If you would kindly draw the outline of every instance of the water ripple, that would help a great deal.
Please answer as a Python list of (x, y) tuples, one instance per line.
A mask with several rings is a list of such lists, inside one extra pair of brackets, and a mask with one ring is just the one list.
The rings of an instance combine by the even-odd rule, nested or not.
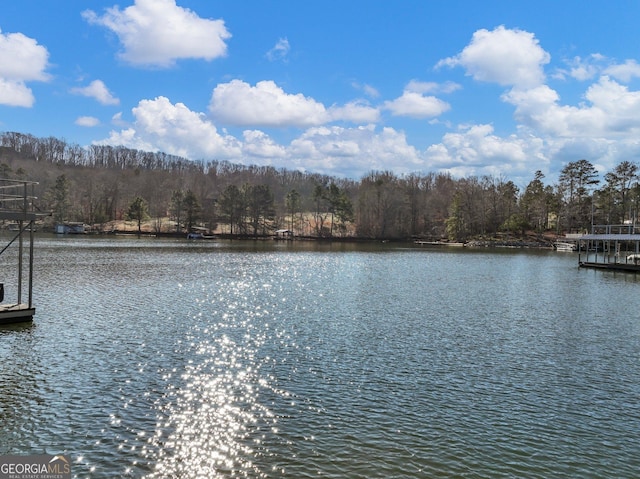
[(631, 314), (612, 314), (611, 304), (624, 304), (634, 311), (638, 281), (578, 269), (573, 262), (552, 254), (455, 252), (339, 250), (289, 250), (283, 245), (222, 246), (213, 243), (89, 240), (54, 240), (39, 247), (38, 298), (36, 323), (30, 327), (0, 329), (0, 453), (66, 452), (74, 458), (74, 477), (216, 478), (411, 477), (634, 477), (640, 467), (637, 359), (640, 355), (640, 321)]

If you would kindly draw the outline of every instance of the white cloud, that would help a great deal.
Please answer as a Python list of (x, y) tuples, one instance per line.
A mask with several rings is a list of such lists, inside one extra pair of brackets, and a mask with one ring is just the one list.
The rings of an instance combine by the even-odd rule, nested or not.
[(107, 9), (103, 17), (90, 10), (83, 11), (82, 15), (90, 23), (104, 26), (116, 34), (123, 46), (120, 56), (123, 60), (134, 65), (147, 66), (170, 67), (179, 59), (197, 58), (211, 60), (226, 55), (227, 46), (225, 41), (231, 37), (225, 26), (224, 21), (199, 18), (192, 10), (177, 6), (175, 0), (135, 0), (134, 4), (122, 10), (117, 6)]
[[(584, 157), (603, 168), (610, 168), (623, 159), (640, 160), (640, 116), (640, 93), (618, 82), (618, 77), (634, 79), (637, 65), (632, 60), (610, 67), (610, 75), (601, 77), (584, 91), (582, 101), (575, 105), (563, 104), (557, 91), (544, 83), (543, 67), (550, 59), (530, 33), (500, 27), (492, 32), (476, 33), (471, 44), (457, 57), (440, 63), (463, 65), (476, 80), (491, 81), (512, 87), (499, 98), (514, 107), (515, 133), (498, 135), (491, 124), (465, 125), (447, 133), (422, 152), (409, 144), (404, 133), (391, 128), (375, 127), (384, 108), (397, 115), (419, 118), (436, 118), (451, 107), (448, 103), (436, 97), (459, 90), (460, 85), (452, 82), (439, 83), (410, 80), (399, 98), (373, 106), (363, 99), (329, 107), (301, 93), (287, 93), (273, 81), (262, 81), (252, 85), (238, 79), (214, 87), (209, 104), (209, 118), (203, 113), (191, 111), (181, 103), (173, 104), (165, 97), (142, 101), (132, 111), (134, 119), (130, 127), (111, 134), (107, 142), (143, 149), (159, 150), (193, 159), (224, 159), (243, 164), (273, 165), (341, 176), (358, 177), (372, 170), (391, 170), (399, 174), (417, 171), (445, 171), (457, 176), (484, 175), (506, 176), (522, 187), (531, 179), (533, 170), (541, 169), (552, 178), (561, 164)], [(604, 71), (605, 57), (592, 55), (585, 60), (575, 57), (564, 76), (585, 80)], [(282, 140), (279, 133), (260, 131), (260, 127), (306, 128), (293, 139)], [(237, 139), (215, 125), (249, 126)], [(328, 124), (337, 121), (367, 126), (348, 127)], [(366, 87), (352, 83), (361, 91)], [(290, 128), (283, 134), (292, 135)]]
[(93, 127), (97, 126), (101, 123), (100, 122), (97, 118), (89, 116), (81, 116), (76, 119), (75, 124), (79, 126), (88, 127)]
[(119, 99), (113, 96), (104, 83), (100, 80), (95, 80), (85, 87), (79, 87), (70, 89), (72, 93), (96, 99), (100, 103), (104, 105), (115, 105), (119, 104)]
[(49, 81), (49, 76), (45, 71), (48, 66), (48, 60), (49, 54), (46, 48), (38, 44), (37, 41), (20, 33), (3, 34), (0, 30), (0, 104), (12, 106), (31, 107), (35, 101), (32, 91), (26, 86), (26, 82), (33, 81)]
[(608, 75), (626, 83), (630, 82), (634, 78), (640, 78), (640, 65), (634, 60), (626, 60), (624, 64), (620, 64), (612, 65), (608, 67), (603, 72)]
[[(144, 132), (141, 136), (135, 128), (128, 128), (118, 132), (112, 131), (108, 139), (94, 142), (96, 144), (107, 144), (115, 146), (122, 146), (145, 151), (160, 151), (160, 148), (153, 142), (145, 141), (143, 138)], [(165, 152), (169, 154), (177, 154), (169, 150)]]
[(597, 64), (603, 58), (599, 55), (592, 55), (586, 59), (583, 59), (579, 57), (574, 58), (570, 66), (570, 76), (581, 81), (585, 81), (594, 78), (600, 70), (600, 65)]
[(347, 121), (359, 124), (375, 123), (379, 121), (380, 117), (380, 110), (371, 106), (367, 102), (359, 101), (352, 101), (343, 106), (333, 106), (329, 109), (329, 113), (332, 120), (337, 121)]
[(578, 56), (566, 61), (567, 68), (559, 68), (555, 70), (551, 76), (555, 79), (566, 80), (568, 76), (579, 81), (584, 81), (592, 79), (598, 75), (602, 71), (604, 62), (606, 61), (606, 57), (597, 53), (596, 54), (592, 54), (585, 58)]
[(610, 60), (602, 54), (596, 53), (584, 58), (577, 56), (566, 62), (569, 68), (559, 69), (554, 73), (554, 78), (563, 79), (569, 76), (580, 81), (590, 80), (600, 75), (606, 75), (627, 84), (635, 78), (640, 78), (640, 65), (635, 59), (628, 59), (623, 63), (616, 63)]
[(49, 80), (49, 76), (45, 71), (48, 65), (48, 52), (46, 48), (38, 44), (37, 41), (20, 33), (16, 33), (2, 34), (0, 30), (0, 77), (6, 80), (13, 81), (45, 81)]
[(475, 32), (470, 43), (457, 56), (448, 58), (440, 61), (436, 66), (461, 66), (466, 69), (467, 74), (480, 81), (491, 82), (506, 86), (515, 86), (519, 88), (529, 88), (537, 86), (543, 83), (545, 75), (542, 67), (550, 61), (550, 55), (541, 48), (534, 34), (517, 29), (507, 29), (502, 25), (491, 31), (482, 29)]
[(26, 107), (31, 107), (35, 102), (35, 98), (30, 88), (27, 87), (23, 82), (6, 80), (0, 77), (0, 104), (2, 105)]
[(385, 128), (379, 132), (371, 125), (366, 127), (344, 128), (336, 126), (310, 128), (291, 143), (288, 149), (289, 166), (323, 173), (359, 177), (373, 170), (391, 170), (401, 174), (424, 169), (425, 165), (416, 149), (408, 143), (405, 135), (391, 128)]
[(240, 80), (232, 80), (231, 82), (217, 85), (213, 91), (208, 110), (217, 121), (236, 125), (271, 126), (287, 126), (305, 127), (322, 124), (329, 120), (328, 112), (322, 104), (301, 94), (287, 94), (272, 81), (260, 81), (254, 87)]
[(625, 135), (631, 135), (640, 133), (640, 117), (637, 115), (640, 110), (640, 91), (630, 91), (627, 87), (620, 84), (606, 76), (602, 76), (598, 82), (590, 86), (585, 95), (586, 99), (592, 103), (592, 108), (583, 108), (583, 110), (602, 111), (605, 116), (604, 122), (601, 126), (602, 131), (608, 136), (621, 133)]
[(244, 142), (242, 148), (243, 154), (249, 157), (265, 159), (269, 158), (274, 159), (281, 159), (286, 157), (286, 150), (283, 146), (279, 145), (271, 138), (263, 132), (258, 130), (245, 130), (243, 133)]
[(159, 97), (152, 100), (142, 100), (132, 111), (135, 120), (131, 127), (117, 131), (112, 131), (109, 137), (99, 143), (125, 146), (148, 151), (160, 151), (193, 159), (224, 159), (241, 164), (271, 165), (277, 162), (279, 166), (341, 176), (359, 177), (372, 170), (393, 170), (403, 174), (423, 169), (425, 165), (416, 149), (408, 144), (405, 134), (387, 127), (379, 131), (373, 126), (349, 128), (334, 126), (320, 126), (307, 129), (288, 144), (280, 144), (264, 132), (253, 129), (244, 131), (240, 140), (230, 135), (221, 133), (211, 121), (207, 120), (204, 114), (191, 111), (182, 103), (172, 104), (167, 98)]
[[(533, 171), (540, 169), (553, 175), (549, 170), (563, 161), (588, 158), (605, 168), (611, 168), (623, 158), (640, 158), (640, 145), (633, 137), (616, 140), (586, 136), (562, 136), (555, 130), (552, 135), (544, 129), (553, 124), (533, 124), (538, 128), (520, 126), (517, 133), (502, 137), (496, 134), (492, 125), (467, 125), (444, 135), (440, 141), (421, 152), (409, 143), (404, 133), (388, 127), (380, 129), (372, 125), (349, 128), (338, 126), (316, 126), (308, 128), (288, 143), (280, 143), (264, 132), (256, 129), (245, 130), (239, 139), (220, 130), (203, 113), (193, 112), (182, 103), (172, 104), (167, 98), (159, 97), (152, 100), (143, 100), (132, 111), (134, 119), (131, 127), (112, 132), (102, 143), (125, 146), (143, 150), (160, 151), (193, 159), (224, 159), (241, 164), (269, 165), (355, 178), (362, 176), (373, 170), (389, 170), (402, 174), (418, 171), (442, 171), (461, 177), (488, 175), (505, 176), (523, 187), (530, 180)], [(567, 130), (571, 115), (579, 115), (570, 109), (563, 111), (555, 92), (545, 86), (528, 91), (520, 100), (538, 108), (540, 119), (552, 114), (565, 115), (563, 127), (557, 127), (560, 132)], [(615, 88), (604, 81), (587, 94), (595, 102), (623, 101), (629, 116), (634, 110), (634, 96), (619, 85)]]
[(640, 134), (640, 118), (637, 114), (640, 109), (640, 92), (631, 90), (604, 75), (588, 88), (585, 94), (586, 103), (574, 106), (560, 104), (558, 94), (546, 85), (529, 90), (513, 90), (504, 95), (502, 99), (516, 106), (515, 116), (518, 121), (544, 135), (556, 137), (573, 138), (611, 138), (627, 136), (632, 137)]
[(419, 119), (436, 117), (449, 110), (451, 105), (433, 96), (426, 96), (418, 92), (405, 90), (402, 96), (392, 101), (388, 101), (384, 103), (384, 108), (391, 111), (394, 116), (405, 116)]
[(290, 50), (290, 46), (289, 42), (287, 38), (280, 38), (272, 49), (267, 52), (266, 56), (270, 61), (274, 61), (281, 60), (286, 62), (288, 54)]
[(160, 150), (168, 153), (193, 159), (208, 158), (227, 159), (232, 158), (236, 159), (241, 157), (241, 150), (239, 142), (231, 136), (220, 134), (214, 124), (207, 120), (204, 114), (191, 111), (183, 103), (172, 104), (166, 97), (159, 97), (153, 100), (142, 100), (132, 111), (135, 118), (132, 128), (112, 133), (104, 143), (113, 144), (120, 144), (134, 148)]
[(494, 134), (493, 126), (484, 124), (461, 127), (458, 132), (448, 133), (443, 136), (441, 143), (432, 145), (426, 149), (426, 160), (430, 165), (435, 165), (442, 171), (448, 171), (456, 176), (485, 175), (504, 175), (514, 179), (520, 176), (527, 176), (537, 169), (543, 169), (542, 165), (548, 162), (544, 153), (544, 142), (539, 138), (514, 135), (504, 138)]
[(111, 123), (116, 126), (122, 127), (127, 126), (127, 124), (122, 118), (122, 112), (117, 112), (119, 113), (114, 114), (111, 119)]
[(232, 80), (231, 82), (217, 85), (213, 92), (209, 106), (209, 110), (212, 117), (221, 122), (240, 126), (297, 127), (302, 128), (324, 124), (331, 121), (345, 121), (355, 123), (369, 123), (379, 121), (380, 115), (379, 109), (371, 106), (368, 102), (361, 100), (356, 100), (343, 105), (334, 105), (327, 109), (323, 104), (301, 94), (290, 94), (286, 92), (272, 81), (262, 81), (253, 86), (240, 80)]
[(391, 101), (385, 101), (382, 107), (392, 112), (393, 115), (410, 117), (418, 119), (434, 118), (449, 110), (451, 108), (448, 103), (432, 95), (426, 95), (429, 93), (450, 93), (460, 88), (459, 85), (453, 82), (448, 82), (441, 84), (433, 82), (423, 82), (416, 80), (411, 80), (406, 86), (401, 97)]
[(355, 81), (354, 80), (351, 84), (353, 88), (354, 88), (361, 91), (367, 96), (370, 98), (378, 98), (380, 95), (379, 91), (374, 87), (368, 84), (361, 84)]
[[(544, 125), (547, 121), (546, 116), (551, 108), (555, 106), (559, 99), (557, 92), (546, 85), (542, 85), (528, 90), (520, 90), (514, 89), (506, 93), (502, 97), (503, 100), (516, 106), (515, 114), (516, 120), (532, 128), (545, 130)], [(554, 119), (550, 123), (552, 126)]]
[[(552, 166), (585, 157), (610, 169), (622, 159), (637, 158), (640, 145), (636, 140), (640, 133), (640, 92), (631, 90), (615, 80), (627, 81), (640, 76), (640, 67), (633, 59), (621, 64), (606, 66), (607, 58), (600, 54), (592, 54), (585, 58), (575, 57), (568, 63), (568, 69), (556, 71), (556, 79), (569, 77), (582, 81), (598, 77), (602, 72), (609, 73), (590, 85), (583, 94), (583, 101), (575, 105), (563, 104), (558, 93), (545, 83), (543, 68), (549, 61), (549, 56), (539, 45), (533, 34), (499, 27), (491, 32), (483, 29), (475, 33), (471, 42), (458, 56), (442, 60), (438, 65), (463, 66), (475, 80), (494, 82), (511, 88), (500, 99), (514, 106), (517, 134), (503, 137), (496, 135), (490, 125), (476, 125), (445, 134), (440, 142), (426, 149), (426, 158), (440, 168), (460, 176), (500, 173), (515, 177), (526, 175), (543, 165)], [(432, 85), (411, 82), (412, 91), (434, 92)], [(630, 153), (629, 158), (622, 158), (618, 150)]]
[(423, 82), (416, 80), (411, 80), (404, 89), (407, 91), (424, 94), (427, 93), (451, 93), (461, 88), (459, 84), (449, 81), (444, 83), (428, 82)]

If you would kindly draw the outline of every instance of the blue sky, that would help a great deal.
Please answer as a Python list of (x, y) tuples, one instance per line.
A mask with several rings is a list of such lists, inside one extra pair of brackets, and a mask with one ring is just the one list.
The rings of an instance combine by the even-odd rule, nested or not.
[(457, 177), (492, 175), (511, 179), (523, 188), (539, 169), (552, 181), (567, 162), (588, 159), (604, 174), (623, 160), (640, 160), (640, 1), (428, 1), (326, 0), (318, 3), (295, 0), (212, 1), (208, 0), (64, 0), (24, 0), (5, 4), (0, 15), (0, 131), (16, 131), (42, 137), (52, 136), (84, 146), (94, 143), (119, 145), (180, 155), (195, 160), (224, 160), (245, 164), (269, 165), (358, 179), (372, 170), (389, 170), (399, 174), (418, 172), (449, 172)]

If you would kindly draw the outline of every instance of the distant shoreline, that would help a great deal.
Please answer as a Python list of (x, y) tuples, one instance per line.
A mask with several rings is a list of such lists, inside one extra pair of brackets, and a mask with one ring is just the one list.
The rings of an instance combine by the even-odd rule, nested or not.
[[(385, 243), (412, 244), (426, 248), (441, 247), (450, 248), (454, 247), (477, 248), (526, 248), (553, 249), (553, 239), (546, 238), (539, 240), (535, 240), (530, 237), (514, 237), (510, 239), (474, 239), (464, 242), (432, 241), (415, 238), (369, 238), (352, 236), (340, 237), (294, 236), (286, 239), (278, 238), (271, 234), (259, 235), (220, 233), (197, 236), (189, 238), (187, 232), (157, 232), (145, 231), (139, 232), (126, 229), (127, 230), (90, 231), (83, 233), (77, 233), (59, 234), (59, 236), (109, 236), (148, 237), (183, 239), (188, 239), (192, 241), (204, 241), (227, 240), (247, 241), (308, 242), (335, 243)], [(55, 232), (47, 232), (55, 235)]]

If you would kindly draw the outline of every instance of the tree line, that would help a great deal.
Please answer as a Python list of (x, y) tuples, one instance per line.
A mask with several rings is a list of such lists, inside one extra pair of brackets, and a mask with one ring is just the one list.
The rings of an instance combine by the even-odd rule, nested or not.
[(159, 152), (148, 152), (118, 146), (94, 145), (84, 148), (57, 138), (38, 138), (28, 134), (7, 132), (0, 134), (0, 178), (32, 180), (39, 183), (39, 209), (52, 212), (54, 222), (80, 222), (97, 226), (124, 219), (136, 221), (139, 228), (150, 221), (155, 231), (173, 229), (177, 232), (200, 231), (220, 231), (236, 235), (263, 236), (279, 229), (289, 229), (297, 235), (320, 237), (356, 237), (378, 239), (420, 239), (465, 241), (471, 238), (551, 232), (558, 234), (589, 230), (592, 224), (618, 224), (636, 221), (639, 213), (640, 189), (637, 164), (625, 160), (603, 175), (586, 159), (566, 163), (555, 183), (547, 183), (541, 170), (534, 172), (531, 180), (522, 190), (509, 179), (499, 176), (475, 176), (455, 178), (448, 174), (431, 172), (397, 175), (389, 171), (372, 171), (359, 180), (354, 180), (267, 166), (246, 166), (223, 161), (195, 161)]

